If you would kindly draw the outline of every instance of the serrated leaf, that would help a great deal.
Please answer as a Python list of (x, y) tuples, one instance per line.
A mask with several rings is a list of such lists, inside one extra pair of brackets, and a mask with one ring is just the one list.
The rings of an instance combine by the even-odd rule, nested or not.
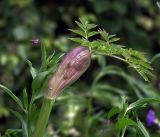
[(90, 30), (97, 27), (97, 25), (93, 24), (87, 24), (87, 30)]
[(28, 64), (30, 68), (30, 72), (32, 76), (33, 80), (35, 78), (38, 72), (37, 71), (32, 65), (32, 63), (27, 59), (25, 59)]
[(131, 119), (130, 118), (122, 117), (123, 118), (119, 118), (116, 124), (116, 128), (120, 130), (120, 131), (126, 127), (129, 126), (137, 126), (137, 123)]
[(104, 30), (99, 30), (99, 32), (102, 37), (105, 41), (109, 41), (108, 35), (110, 35)]
[(80, 23), (84, 26), (86, 25), (84, 24), (88, 24), (88, 21), (84, 20), (86, 19), (80, 18), (79, 19)]
[(128, 110), (127, 108), (128, 111), (135, 108), (144, 106), (145, 104), (150, 103), (160, 103), (160, 99), (159, 98), (155, 99), (157, 98), (144, 98), (140, 99), (137, 101), (129, 105)]
[[(140, 58), (136, 58), (138, 57), (134, 56), (134, 51), (132, 54), (131, 50), (125, 49), (117, 45), (116, 47), (116, 45), (112, 46), (108, 46), (108, 44), (105, 45), (107, 46), (103, 46), (104, 45), (102, 42), (102, 44), (103, 47), (98, 48), (102, 51), (100, 52), (105, 52), (103, 53), (109, 56), (115, 57), (127, 63), (136, 70), (137, 70), (138, 73), (147, 81), (148, 81), (148, 77), (147, 77), (149, 73), (150, 75), (153, 73), (149, 72), (153, 69), (152, 68), (149, 64), (149, 63), (144, 61), (144, 58), (143, 60)], [(124, 59), (120, 57), (121, 56), (125, 57), (124, 58)], [(95, 44), (94, 42), (93, 44)]]
[(86, 35), (83, 31), (79, 30), (69, 29), (71, 31), (82, 36), (83, 37), (87, 36)]
[(93, 32), (88, 33), (88, 38), (96, 35), (100, 33), (96, 31), (91, 31)]
[(112, 34), (107, 37), (110, 39), (116, 36), (115, 34)]
[(117, 41), (121, 39), (119, 38), (113, 38), (109, 40), (109, 43), (112, 43)]
[(12, 91), (6, 87), (0, 84), (0, 89), (3, 91), (13, 99), (22, 110), (24, 110), (23, 105), (21, 101), (18, 97), (14, 95)]
[(68, 38), (71, 40), (75, 42), (80, 44), (83, 43), (83, 39), (79, 38)]
[(120, 108), (118, 107), (114, 107), (108, 112), (107, 117), (110, 118), (115, 115), (119, 113), (120, 113)]
[(81, 23), (77, 21), (75, 21), (78, 26), (83, 30), (85, 30), (85, 29), (82, 23)]
[[(86, 40), (78, 38), (74, 39), (75, 38), (70, 39), (85, 46), (92, 50), (94, 54), (106, 55), (109, 56), (116, 58), (129, 64), (129, 66), (133, 68), (142, 76), (145, 81), (149, 81), (149, 77), (152, 76), (153, 76), (151, 71), (153, 70), (146, 58), (142, 52), (139, 52), (130, 48), (128, 49), (125, 47), (121, 45), (114, 44), (115, 41), (119, 40), (119, 38), (115, 38), (115, 35), (110, 35), (104, 30), (94, 31), (94, 30), (90, 32), (86, 27), (91, 28), (97, 27), (93, 25), (95, 24), (90, 24), (86, 21), (80, 19), (80, 22), (81, 24), (85, 30), (83, 30), (84, 32), (83, 36)], [(88, 37), (90, 37), (94, 35), (95, 34), (99, 34), (97, 33), (98, 31), (102, 38), (102, 39), (95, 40), (91, 41), (88, 40)], [(91, 27), (88, 27), (89, 26)]]

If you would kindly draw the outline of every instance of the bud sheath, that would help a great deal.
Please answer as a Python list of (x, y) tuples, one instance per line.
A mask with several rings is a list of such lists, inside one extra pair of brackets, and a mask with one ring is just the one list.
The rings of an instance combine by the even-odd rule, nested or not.
[(48, 87), (46, 95), (47, 98), (53, 99), (57, 97), (61, 92), (64, 88), (71, 84), (79, 78), (86, 70), (89, 66), (91, 61), (91, 54), (88, 48), (82, 47), (83, 46), (79, 46), (75, 48), (74, 48), (65, 55), (65, 56), (62, 60), (53, 76), (50, 79), (48, 83)]

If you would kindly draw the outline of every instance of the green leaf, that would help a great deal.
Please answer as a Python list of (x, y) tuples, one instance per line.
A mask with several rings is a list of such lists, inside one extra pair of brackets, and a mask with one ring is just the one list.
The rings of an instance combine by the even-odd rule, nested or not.
[(116, 128), (120, 130), (120, 131), (124, 129), (125, 127), (130, 126), (137, 126), (137, 123), (129, 118), (123, 117), (121, 118), (119, 118), (116, 124)]
[(96, 35), (100, 33), (96, 31), (91, 31), (93, 32), (88, 33), (88, 38)]
[(115, 115), (119, 113), (120, 113), (120, 108), (118, 107), (113, 107), (109, 112), (107, 115), (108, 118), (110, 118)]
[[(109, 34), (104, 30), (99, 30), (99, 33), (105, 41), (109, 41), (109, 37), (108, 36)], [(113, 36), (113, 35), (112, 34), (112, 36)]]
[(119, 75), (123, 75), (123, 73), (120, 68), (113, 66), (110, 65), (110, 66), (105, 67), (100, 71), (99, 72), (94, 79), (93, 83), (94, 85), (103, 77), (108, 74), (112, 74), (113, 75), (114, 74)]
[[(148, 81), (148, 75), (151, 75), (152, 76), (151, 70), (153, 70), (153, 69), (146, 60), (146, 59), (140, 52), (129, 49), (126, 49), (120, 46), (113, 44), (110, 45), (110, 47), (107, 43), (99, 42), (98, 46), (98, 50), (95, 52), (100, 53), (113, 57), (114, 57), (129, 64), (129, 66), (133, 68), (147, 81)], [(92, 46), (97, 45), (97, 42), (92, 41)]]
[(121, 39), (119, 38), (113, 38), (109, 40), (109, 43), (115, 42)]
[(82, 23), (81, 23), (77, 21), (75, 21), (78, 26), (83, 30), (85, 30), (85, 29)]
[[(44, 85), (48, 76), (52, 73), (54, 72), (55, 68), (56, 68), (59, 61), (64, 54), (58, 54), (54, 56), (53, 54), (46, 59), (46, 63), (45, 70), (47, 71), (40, 71), (33, 80), (32, 82), (32, 86), (33, 92), (39, 92), (43, 89), (42, 88)], [(43, 70), (42, 68), (41, 70)]]
[(11, 110), (9, 111), (16, 116), (21, 122), (23, 131), (22, 134), (23, 132), (23, 137), (28, 137), (28, 134), (27, 125), (23, 119), (22, 115), (19, 113), (15, 111)]
[[(153, 69), (150, 65), (143, 53), (130, 49), (128, 49), (124, 48), (126, 47), (119, 45), (113, 43), (120, 39), (118, 38), (116, 38), (115, 35), (110, 35), (104, 30), (95, 31), (95, 30), (92, 31), (91, 29), (95, 28), (97, 26), (93, 24), (89, 24), (87, 21), (80, 19), (79, 22), (76, 22), (77, 24), (80, 28), (76, 30), (72, 29), (69, 29), (73, 32), (84, 37), (85, 38), (70, 38), (71, 40), (80, 44), (84, 46), (89, 47), (90, 50), (94, 52), (91, 53), (109, 56), (116, 58), (129, 64), (129, 67), (131, 67), (135, 69), (143, 78), (145, 81), (149, 81), (149, 76), (153, 76), (153, 74), (151, 72)], [(88, 38), (92, 36), (96, 35), (99, 33), (101, 35), (102, 39), (89, 41)]]
[(41, 64), (40, 72), (45, 71), (47, 66), (47, 58), (46, 49), (44, 45), (42, 43), (41, 46), (41, 54), (42, 52), (41, 58), (42, 66)]
[[(36, 122), (39, 112), (40, 114), (40, 109), (34, 104), (32, 106), (31, 112), (29, 114), (29, 121), (31, 124), (30, 125), (36, 124), (34, 123)], [(31, 128), (30, 126), (29, 128)]]
[(0, 84), (0, 89), (10, 96), (17, 104), (22, 110), (24, 110), (23, 105), (21, 101), (18, 97), (14, 95), (12, 91), (6, 87)]
[(128, 110), (127, 108), (128, 111), (135, 108), (144, 106), (145, 104), (150, 103), (160, 103), (160, 99), (159, 98), (155, 99), (157, 98), (144, 98), (140, 99), (137, 101), (129, 105)]
[(25, 87), (23, 90), (23, 101), (24, 107), (27, 111), (28, 105), (28, 97), (27, 92)]
[(87, 22), (84, 18), (79, 18), (79, 23), (81, 23), (82, 24), (84, 28), (86, 28), (86, 24), (88, 24), (88, 20)]
[[(5, 135), (2, 137), (19, 137), (17, 134), (23, 131), (20, 129), (8, 129), (5, 131)], [(1, 137), (1, 134), (0, 136)]]
[(98, 25), (93, 24), (89, 24), (88, 21), (82, 20), (84, 19), (79, 19), (79, 21), (75, 21), (79, 28), (79, 29), (76, 30), (72, 29), (68, 29), (71, 31), (77, 34), (82, 36), (83, 38), (88, 39), (88, 38), (98, 34), (100, 32), (94, 31), (90, 31)]
[(124, 90), (122, 90), (118, 88), (112, 86), (108, 84), (98, 83), (93, 87), (96, 89), (102, 91), (100, 90), (111, 91), (118, 94), (123, 95), (127, 92)]
[(25, 59), (28, 64), (30, 68), (30, 72), (32, 76), (33, 80), (35, 78), (37, 74), (37, 70), (33, 67), (31, 62), (27, 59)]
[(108, 35), (109, 40), (110, 39), (116, 36), (115, 34), (110, 34), (112, 35)]
[(141, 131), (144, 137), (150, 137), (149, 133), (147, 131), (144, 126), (141, 122), (141, 121), (138, 120), (137, 122), (139, 130)]
[(49, 59), (47, 59), (48, 63), (47, 62), (47, 66), (52, 67), (50, 68), (56, 67), (59, 61), (65, 54), (59, 53), (61, 54), (58, 54)]
[(160, 57), (160, 53), (159, 53), (155, 55), (154, 55), (151, 60), (151, 63), (154, 63), (157, 59), (157, 62)]
[(71, 40), (75, 42), (80, 44), (84, 42), (84, 39), (78, 38), (68, 38)]
[(106, 61), (105, 56), (100, 55), (96, 55), (95, 57), (97, 60), (98, 64), (99, 64), (101, 69), (105, 68), (106, 64)]
[(87, 24), (87, 30), (90, 30), (96, 28), (98, 26), (95, 24)]
[(52, 60), (53, 56), (54, 58), (55, 52), (54, 50), (53, 53), (47, 58), (47, 62), (50, 62), (48, 61)]
[(0, 117), (4, 117), (2, 116), (7, 117), (10, 115), (10, 114), (7, 108), (2, 105), (0, 105)]
[(32, 88), (33, 92), (40, 92), (42, 87), (43, 87), (44, 84), (46, 79), (50, 72), (51, 71), (43, 71), (45, 72), (40, 72), (35, 78), (32, 82)]
[(71, 31), (75, 33), (80, 35), (85, 38), (86, 34), (82, 31), (81, 30), (77, 30), (69, 29)]

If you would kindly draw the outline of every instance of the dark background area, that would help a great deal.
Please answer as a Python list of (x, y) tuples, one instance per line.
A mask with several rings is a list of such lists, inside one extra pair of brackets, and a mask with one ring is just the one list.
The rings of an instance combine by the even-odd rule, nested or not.
[[(41, 55), (39, 46), (35, 46), (31, 45), (31, 40), (38, 37), (42, 43), (46, 46), (48, 53), (52, 53), (54, 50), (57, 53), (67, 51), (76, 45), (67, 38), (74, 36), (68, 29), (76, 26), (75, 21), (82, 17), (89, 21), (98, 24), (98, 28), (103, 28), (111, 34), (116, 34), (120, 39), (119, 44), (125, 45), (126, 47), (145, 52), (146, 56), (149, 60), (156, 54), (160, 52), (160, 9), (158, 8), (156, 0), (1, 0), (0, 3), (0, 83), (5, 85), (14, 91), (17, 96), (21, 97), (23, 88), (27, 86), (28, 93), (31, 93), (31, 81), (32, 79), (29, 73), (28, 65), (24, 60), (24, 58), (28, 58), (37, 68), (40, 64), (40, 59)], [(57, 107), (53, 112), (53, 120), (56, 116), (57, 121), (54, 127), (51, 123), (52, 130), (58, 130), (59, 127), (63, 127), (60, 131), (61, 136), (74, 137), (77, 131), (82, 137), (86, 128), (82, 128), (84, 124), (82, 122), (88, 109), (87, 102), (89, 90), (95, 77), (99, 70), (100, 66), (96, 58), (88, 70), (73, 87), (67, 90), (71, 90), (71, 99), (65, 103), (61, 101), (57, 103)], [(0, 132), (4, 133), (7, 128), (15, 128), (19, 127), (19, 122), (9, 113), (8, 108), (16, 108), (13, 102), (4, 94), (0, 91)], [(112, 93), (108, 94), (107, 90), (105, 93), (106, 99), (103, 95), (99, 97), (97, 95), (91, 99), (93, 99), (92, 106), (94, 110), (93, 115), (101, 111), (106, 112), (117, 103), (119, 103), (119, 96)], [(124, 89), (129, 91), (128, 96), (132, 100), (138, 99), (126, 83), (124, 79), (114, 76), (107, 76), (100, 80), (104, 83), (109, 83), (115, 87)], [(105, 58), (107, 65), (116, 65), (124, 70), (126, 74), (143, 82), (139, 77), (133, 70), (126, 67), (127, 65), (111, 58)], [(158, 60), (152, 64), (155, 69), (154, 72), (157, 78), (151, 80), (150, 84), (144, 82), (144, 84), (148, 85), (153, 89), (152, 92), (160, 93), (160, 86), (158, 86), (160, 79), (159, 75), (160, 75)], [(91, 131), (98, 130), (95, 136), (99, 134), (104, 127), (105, 133), (109, 130), (107, 122), (99, 120), (94, 122)], [(76, 117), (73, 121), (66, 117), (69, 113), (70, 109), (75, 112)], [(145, 115), (147, 108), (140, 115), (145, 123)], [(77, 94), (81, 94), (79, 102), (74, 100)], [(156, 131), (152, 136), (158, 137), (159, 130), (154, 127)], [(159, 105), (153, 106), (158, 114), (159, 110)], [(112, 132), (107, 136), (114, 136), (114, 132)], [(74, 135), (68, 132), (74, 130)], [(66, 122), (69, 119), (70, 124)], [(79, 93), (79, 90), (84, 92)], [(82, 93), (85, 98), (81, 95)]]

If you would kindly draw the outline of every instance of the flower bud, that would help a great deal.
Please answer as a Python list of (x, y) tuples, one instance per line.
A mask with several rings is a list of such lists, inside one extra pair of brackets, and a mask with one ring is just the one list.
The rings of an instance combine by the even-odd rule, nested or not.
[(58, 67), (54, 74), (50, 79), (48, 83), (48, 87), (46, 97), (52, 99), (56, 98), (65, 87), (71, 84), (79, 78), (86, 70), (89, 66), (91, 61), (91, 54), (88, 48), (82, 47), (83, 46), (79, 46), (75, 48), (74, 48), (65, 55)]
[(40, 43), (40, 39), (36, 38), (31, 40), (33, 46), (38, 46)]

